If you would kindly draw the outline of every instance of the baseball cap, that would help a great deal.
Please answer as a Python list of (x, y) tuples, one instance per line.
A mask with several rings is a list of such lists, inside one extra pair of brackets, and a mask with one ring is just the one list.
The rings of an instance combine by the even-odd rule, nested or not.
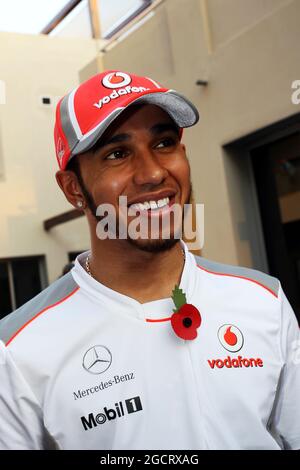
[(132, 104), (143, 103), (154, 104), (162, 108), (173, 119), (180, 129), (192, 126), (199, 120), (199, 114), (195, 106), (185, 97), (174, 90), (166, 88), (152, 79), (116, 70), (110, 70), (95, 75), (77, 87), (61, 98), (56, 107), (56, 118), (54, 132), (56, 155), (60, 169), (64, 170), (71, 158), (92, 148), (113, 121), (126, 109)]

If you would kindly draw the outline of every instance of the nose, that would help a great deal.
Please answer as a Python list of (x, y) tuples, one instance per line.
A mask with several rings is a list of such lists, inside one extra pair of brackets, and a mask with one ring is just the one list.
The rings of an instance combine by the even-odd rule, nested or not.
[(136, 156), (135, 160), (134, 175), (133, 177), (135, 184), (140, 185), (150, 184), (157, 185), (161, 183), (168, 175), (168, 171), (161, 163), (155, 154), (149, 149), (143, 148)]

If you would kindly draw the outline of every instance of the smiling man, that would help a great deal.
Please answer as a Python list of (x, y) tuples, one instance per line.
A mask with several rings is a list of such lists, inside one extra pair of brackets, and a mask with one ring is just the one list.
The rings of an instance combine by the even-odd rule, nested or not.
[(216, 263), (192, 255), (181, 237), (184, 207), (191, 199), (191, 170), (181, 138), (183, 128), (196, 124), (199, 116), (194, 104), (178, 93), (163, 87), (152, 79), (118, 71), (107, 71), (93, 77), (65, 96), (56, 107), (55, 146), (59, 168), (56, 179), (67, 200), (86, 214), (90, 235), (90, 250), (78, 256), (72, 270), (0, 323), (0, 449), (13, 449), (296, 449), (300, 447), (300, 410), (298, 398), (300, 391), (300, 340), (297, 322), (278, 280), (257, 271)]
[[(71, 159), (65, 170), (59, 171), (56, 176), (59, 184), (70, 203), (85, 210), (89, 224), (91, 240), (91, 254), (88, 259), (90, 269), (96, 279), (111, 288), (137, 299), (142, 303), (160, 298), (168, 297), (175, 284), (179, 283), (184, 261), (177, 234), (182, 224), (181, 218), (169, 217), (170, 221), (170, 237), (165, 239), (162, 224), (155, 228), (155, 220), (167, 215), (171, 208), (176, 205), (182, 207), (190, 201), (191, 186), (190, 181), (190, 171), (184, 145), (180, 141), (180, 131), (166, 111), (153, 104), (133, 104), (118, 117), (99, 141), (92, 149), (79, 157)], [(110, 204), (116, 215), (116, 235), (120, 234), (121, 228), (128, 227), (136, 217), (134, 211), (139, 211), (141, 225), (145, 220), (146, 238), (133, 238), (128, 230), (125, 238), (108, 237), (101, 241), (97, 236), (97, 227), (100, 217), (96, 217), (97, 208), (104, 204)], [(119, 212), (119, 196), (126, 196), (128, 211)], [(198, 116), (195, 111), (194, 121)], [(149, 268), (145, 272), (145, 264)]]

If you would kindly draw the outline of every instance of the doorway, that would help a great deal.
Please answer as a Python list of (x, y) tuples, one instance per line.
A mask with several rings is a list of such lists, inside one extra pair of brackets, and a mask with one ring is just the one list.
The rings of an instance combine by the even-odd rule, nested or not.
[(269, 270), (270, 274), (279, 278), (286, 294), (296, 313), (300, 318), (300, 131), (254, 149), (250, 152), (259, 204)]
[[(253, 268), (264, 271), (279, 279), (284, 291), (296, 314), (300, 324), (300, 115), (299, 113), (230, 143), (224, 147), (227, 159), (230, 163), (231, 178), (227, 180), (234, 189), (234, 196), (239, 195), (245, 216), (245, 227), (244, 236), (249, 243)], [(235, 209), (233, 196), (231, 202), (234, 212)], [(243, 238), (238, 234), (238, 239)]]
[(47, 284), (45, 260), (45, 256), (33, 256), (29, 257), (21, 257), (6, 259), (0, 259), (0, 319), (18, 308), (39, 293)]

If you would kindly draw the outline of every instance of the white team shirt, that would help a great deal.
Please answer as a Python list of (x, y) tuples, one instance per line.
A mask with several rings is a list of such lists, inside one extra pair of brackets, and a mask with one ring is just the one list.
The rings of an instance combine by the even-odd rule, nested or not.
[(187, 301), (199, 309), (202, 319), (196, 340), (183, 340), (174, 333), (170, 320), (174, 306), (171, 298), (142, 303), (109, 288), (89, 276), (83, 267), (87, 252), (77, 258), (73, 270), (0, 322), (0, 449), (162, 449), (191, 450), (214, 449), (300, 449), (300, 340), (298, 324), (278, 281), (257, 271), (223, 265), (196, 257), (189, 252), (185, 243), (181, 241), (187, 255), (179, 286), (186, 293)]

